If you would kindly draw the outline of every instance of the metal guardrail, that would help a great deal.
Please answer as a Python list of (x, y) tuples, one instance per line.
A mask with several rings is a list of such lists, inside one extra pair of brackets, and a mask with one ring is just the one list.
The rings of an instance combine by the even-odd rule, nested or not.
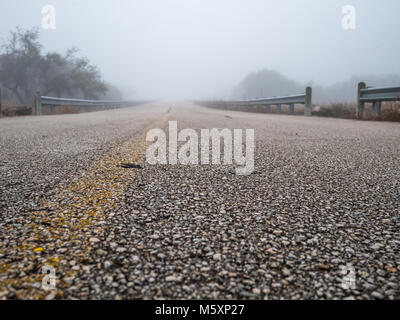
[(41, 96), (40, 92), (37, 92), (35, 99), (35, 103), (36, 115), (42, 115), (42, 105), (49, 105), (53, 112), (56, 106), (68, 106), (91, 107), (97, 107), (101, 106), (108, 107), (106, 106), (113, 107), (129, 106), (132, 105), (137, 104), (137, 102), (131, 101), (109, 100), (92, 100), (60, 98), (44, 96)]
[(271, 111), (271, 105), (277, 105), (277, 114), (281, 114), (282, 109), (282, 105), (289, 105), (290, 109), (290, 113), (293, 114), (294, 112), (294, 108), (295, 104), (305, 104), (305, 109), (304, 116), (312, 116), (312, 87), (307, 87), (304, 94), (284, 96), (267, 98), (250, 100), (234, 101), (226, 101), (224, 105), (231, 106), (255, 106), (266, 105), (267, 111)]
[(381, 106), (383, 101), (400, 101), (400, 87), (367, 87), (365, 83), (362, 82), (358, 84), (358, 92), (357, 115), (358, 118), (362, 118), (364, 114), (365, 103), (373, 103), (373, 116), (379, 116), (381, 112)]
[[(373, 103), (373, 112), (375, 116), (380, 115), (382, 102), (387, 101), (400, 101), (400, 86), (392, 87), (367, 87), (363, 81), (358, 84), (357, 113), (357, 117), (362, 118), (364, 114), (365, 103)], [(271, 105), (277, 105), (277, 114), (281, 114), (281, 105), (290, 105), (290, 113), (294, 114), (294, 108), (295, 104), (305, 104), (305, 116), (312, 116), (312, 87), (307, 87), (304, 94), (250, 100), (236, 101), (225, 101), (224, 104), (228, 106), (254, 106), (265, 105), (270, 112)], [(136, 105), (144, 102), (131, 101), (97, 100), (67, 99), (53, 97), (41, 96), (40, 92), (37, 92), (35, 99), (36, 115), (42, 115), (42, 105), (49, 105), (53, 110), (55, 106), (76, 106), (87, 107), (106, 106), (115, 107)], [(2, 91), (0, 87), (0, 119), (2, 116)]]

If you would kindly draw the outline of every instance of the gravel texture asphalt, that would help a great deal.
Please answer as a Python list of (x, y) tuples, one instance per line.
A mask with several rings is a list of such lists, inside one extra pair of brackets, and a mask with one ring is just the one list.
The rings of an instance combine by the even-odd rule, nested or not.
[[(311, 117), (243, 113), (209, 109), (186, 103), (156, 103), (133, 108), (75, 115), (0, 119), (0, 299), (210, 299), (400, 299), (400, 125), (396, 123), (369, 122)], [(234, 165), (149, 165), (145, 158), (145, 134), (151, 128), (167, 128), (169, 120), (176, 120), (180, 129), (191, 128), (198, 130), (208, 128), (255, 129), (255, 172), (248, 176), (235, 176)], [(56, 278), (55, 289), (43, 290), (43, 266), (53, 266)], [(351, 275), (354, 270), (354, 286), (344, 288), (343, 281)], [(132, 162), (144, 168), (122, 168), (120, 164)], [(341, 272), (345, 265), (351, 273), (346, 276)]]

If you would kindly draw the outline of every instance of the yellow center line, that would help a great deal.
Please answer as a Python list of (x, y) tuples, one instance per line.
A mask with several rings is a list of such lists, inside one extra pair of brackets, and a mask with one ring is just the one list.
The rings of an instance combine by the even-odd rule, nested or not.
[[(145, 134), (150, 128), (162, 128), (167, 120), (167, 115), (163, 118), (149, 126), (142, 132), (116, 148), (109, 154), (95, 163), (93, 167), (68, 187), (61, 189), (57, 189), (56, 196), (51, 199), (42, 202), (42, 210), (30, 212), (29, 224), (24, 227), (30, 230), (29, 236), (17, 241), (15, 247), (6, 249), (16, 251), (11, 260), (0, 263), (0, 292), (11, 286), (17, 291), (17, 299), (42, 299), (50, 294), (60, 298), (64, 297), (62, 289), (69, 286), (70, 282), (65, 280), (72, 279), (88, 265), (88, 257), (91, 247), (90, 239), (96, 238), (100, 240), (104, 240), (106, 222), (111, 211), (115, 210), (123, 200), (128, 181), (135, 177), (135, 170), (129, 170), (118, 167), (123, 163), (130, 162), (139, 164), (144, 162), (146, 145)], [(50, 265), (55, 268), (57, 281), (55, 290), (45, 291), (40, 287), (44, 275), (41, 268), (46, 265)], [(22, 260), (24, 264), (23, 271), (19, 266)], [(11, 276), (5, 278), (5, 274)]]

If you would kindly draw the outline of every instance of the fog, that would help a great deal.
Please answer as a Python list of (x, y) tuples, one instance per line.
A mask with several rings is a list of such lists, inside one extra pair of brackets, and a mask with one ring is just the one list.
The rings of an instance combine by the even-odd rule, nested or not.
[[(0, 5), (0, 42), (4, 42), (16, 26), (26, 29), (38, 27), (41, 34), (40, 39), (47, 51), (64, 52), (74, 45), (101, 70), (104, 80), (117, 86), (123, 91), (125, 98), (144, 99), (221, 99), (229, 96), (233, 88), (250, 73), (263, 69), (277, 70), (289, 78), (301, 83), (311, 83), (325, 86), (346, 81), (352, 77), (366, 75), (400, 75), (400, 64), (398, 58), (400, 50), (400, 22), (398, 15), (400, 4), (399, 0), (325, 0), (283, 0), (277, 1), (255, 0), (132, 0), (1, 0)], [(41, 26), (43, 16), (41, 12), (43, 5), (52, 4), (56, 10), (56, 30), (43, 30)], [(346, 30), (342, 28), (342, 7), (349, 4), (356, 8), (356, 30)]]

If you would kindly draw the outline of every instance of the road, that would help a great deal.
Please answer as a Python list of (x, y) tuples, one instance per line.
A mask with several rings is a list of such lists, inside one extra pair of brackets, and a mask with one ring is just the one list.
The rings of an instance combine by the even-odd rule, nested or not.
[[(282, 299), (400, 299), (400, 293), (400, 125), (396, 123), (370, 122), (325, 118), (244, 113), (209, 109), (187, 103), (151, 103), (133, 108), (73, 115), (0, 119), (0, 299), (85, 299), (92, 298), (115, 299)], [(179, 128), (204, 129), (208, 128), (255, 129), (255, 171), (249, 176), (235, 176), (234, 165), (151, 165), (146, 162), (146, 133), (153, 128), (167, 129), (169, 121), (177, 121)], [(43, 288), (47, 268), (53, 268), (54, 286)], [(126, 161), (140, 164), (144, 169), (126, 169), (118, 166)], [(348, 274), (341, 273), (345, 266)]]

